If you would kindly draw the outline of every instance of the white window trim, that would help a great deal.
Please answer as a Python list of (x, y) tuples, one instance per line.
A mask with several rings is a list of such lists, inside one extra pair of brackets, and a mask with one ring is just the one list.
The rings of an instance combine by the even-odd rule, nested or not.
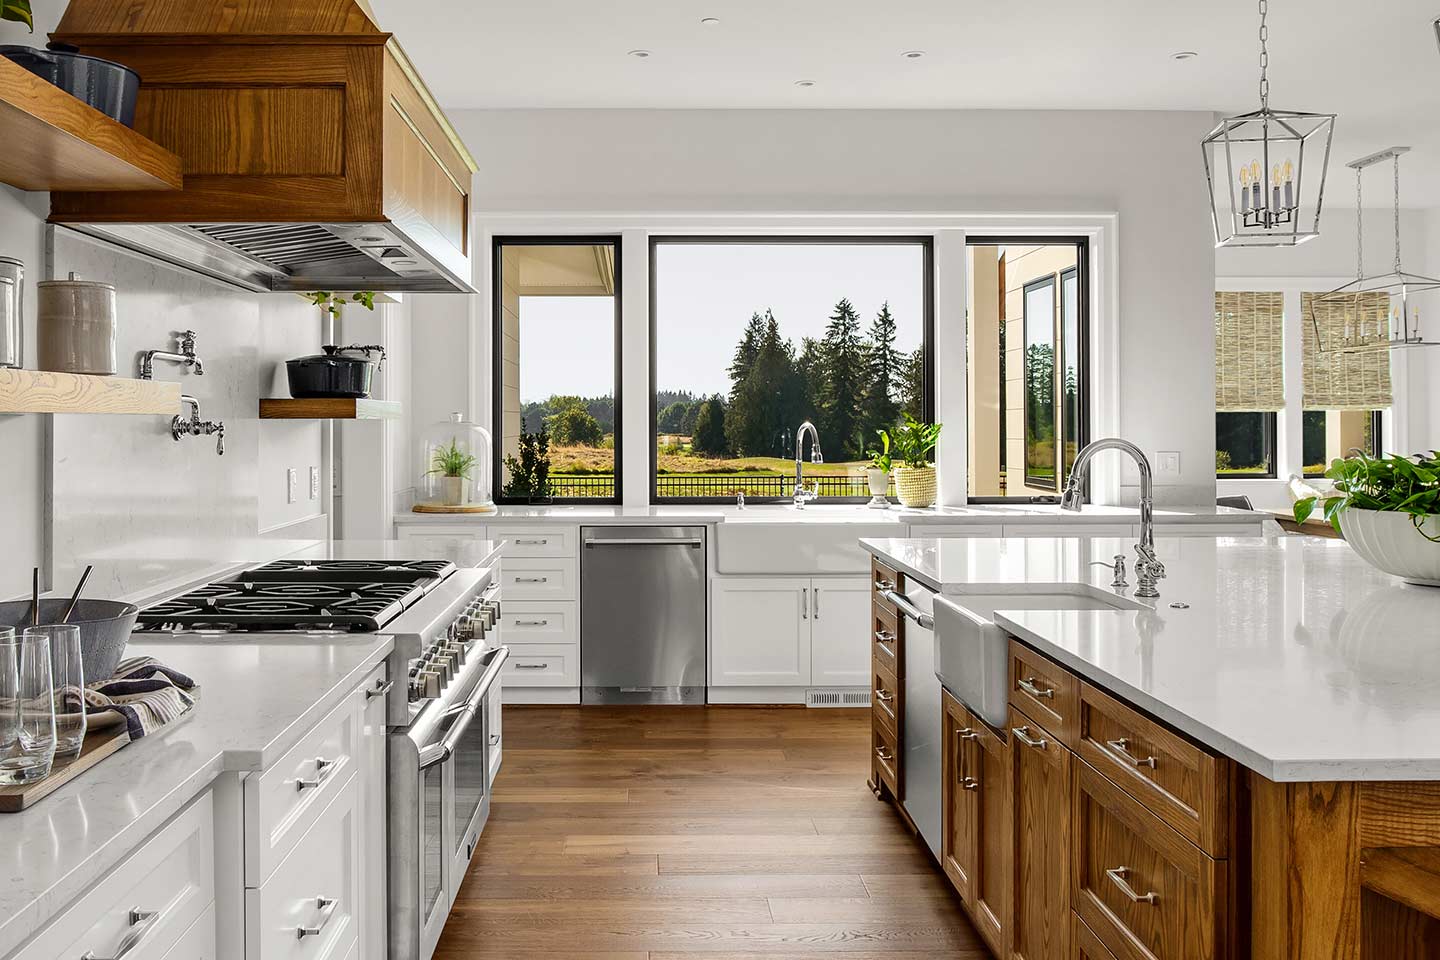
[[(968, 410), (965, 329), (946, 318), (965, 317), (967, 294), (966, 234), (1017, 236), (1085, 236), (1090, 242), (1090, 425), (1092, 437), (1116, 436), (1121, 428), (1118, 293), (1118, 214), (856, 213), (816, 214), (612, 213), (591, 212), (541, 213), (475, 211), (473, 217), (473, 282), (480, 295), (471, 298), (468, 335), (472, 350), (470, 417), (477, 422), (490, 423), (491, 391), (473, 389), (491, 376), (492, 246), (494, 236), (620, 234), (622, 267), (622, 429), (627, 437), (644, 437), (649, 428), (649, 238), (653, 235), (861, 234), (927, 236), (933, 239), (935, 417), (947, 426), (937, 453), (940, 506), (965, 506), (968, 502)], [(623, 484), (623, 506), (649, 506), (649, 450), (646, 443), (628, 442), (622, 446), (623, 476), (647, 479)], [(1096, 463), (1091, 476), (1092, 498), (1098, 503), (1117, 503), (1123, 466), (1117, 461)]]

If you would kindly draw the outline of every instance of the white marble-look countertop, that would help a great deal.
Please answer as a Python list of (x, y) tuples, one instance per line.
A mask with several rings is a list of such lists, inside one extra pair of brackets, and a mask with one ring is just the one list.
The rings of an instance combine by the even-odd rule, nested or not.
[(391, 651), (391, 638), (375, 634), (322, 639), (252, 635), (242, 640), (131, 643), (128, 655), (151, 655), (192, 677), (201, 687), (200, 700), (191, 715), (167, 729), (130, 744), (28, 810), (0, 816), (6, 842), (0, 845), (0, 957), (11, 953), (225, 771), (259, 771), (275, 761), (344, 698)]
[(439, 535), (432, 537), (419, 537), (402, 540), (340, 540), (327, 543), (323, 541), (283, 556), (287, 558), (312, 559), (373, 559), (416, 560), (435, 559), (448, 560), (460, 568), (475, 568), (487, 566), (500, 556), (505, 541), (493, 539), (475, 539)]
[[(640, 524), (753, 522), (894, 524), (898, 526), (929, 523), (968, 524), (1139, 523), (1137, 508), (1087, 505), (1078, 512), (1062, 511), (1057, 504), (985, 504), (961, 507), (908, 508), (894, 504), (890, 509), (873, 509), (863, 504), (826, 505), (813, 503), (800, 510), (788, 504), (763, 503), (740, 508), (730, 505), (700, 505), (618, 506), (591, 505), (499, 506), (494, 514), (436, 514), (396, 513), (396, 525), (476, 525), (518, 523)], [(1221, 507), (1197, 507), (1155, 510), (1157, 524), (1263, 523), (1271, 518), (1266, 514)]]
[[(1156, 539), (1167, 573), (1152, 609), (1141, 611), (996, 610), (995, 623), (1078, 674), (1273, 781), (1378, 780), (1440, 780), (1440, 588), (1408, 585), (1367, 565), (1344, 541), (1307, 537), (1213, 538), (1197, 537)], [(978, 586), (1083, 582), (1108, 591), (1110, 572), (1087, 564), (1120, 553), (1133, 561), (1133, 540), (1082, 538), (864, 540), (864, 549), (942, 593), (959, 595)]]

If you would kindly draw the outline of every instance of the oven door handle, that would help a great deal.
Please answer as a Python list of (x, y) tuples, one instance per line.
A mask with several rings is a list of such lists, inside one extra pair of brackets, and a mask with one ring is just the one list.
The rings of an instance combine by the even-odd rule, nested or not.
[(419, 769), (423, 770), (448, 760), (453, 756), (456, 746), (465, 734), (500, 673), (509, 653), (508, 647), (502, 646), (497, 648), (493, 657), (471, 695), (464, 704), (451, 709), (459, 715), (441, 742), (431, 744), (419, 751)]

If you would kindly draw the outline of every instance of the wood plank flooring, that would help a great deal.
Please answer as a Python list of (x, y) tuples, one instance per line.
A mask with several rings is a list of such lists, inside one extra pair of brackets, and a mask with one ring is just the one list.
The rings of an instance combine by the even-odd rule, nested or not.
[(504, 718), (505, 761), (495, 787), (491, 817), (436, 953), (437, 960), (752, 960), (832, 956), (853, 960), (988, 960), (988, 953), (959, 907), (946, 881), (890, 809), (867, 790), (870, 713), (862, 710), (715, 707), (655, 708), (506, 707)]

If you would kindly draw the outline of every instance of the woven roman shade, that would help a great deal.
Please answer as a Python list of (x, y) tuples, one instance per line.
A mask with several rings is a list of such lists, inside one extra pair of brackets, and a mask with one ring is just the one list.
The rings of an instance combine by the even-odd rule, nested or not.
[(1323, 294), (1302, 292), (1303, 344), (1303, 407), (1307, 410), (1372, 410), (1389, 408), (1393, 402), (1390, 368), (1391, 351), (1386, 347), (1355, 353), (1321, 353), (1316, 338), (1316, 324), (1326, 342), (1340, 344), (1349, 332), (1353, 337), (1379, 329), (1387, 331), (1390, 306), (1389, 295), (1383, 292), (1361, 293), (1340, 302), (1322, 300)]
[(1283, 362), (1283, 294), (1279, 292), (1220, 291), (1215, 294), (1216, 387), (1215, 403), (1217, 412), (1277, 411), (1284, 408)]

